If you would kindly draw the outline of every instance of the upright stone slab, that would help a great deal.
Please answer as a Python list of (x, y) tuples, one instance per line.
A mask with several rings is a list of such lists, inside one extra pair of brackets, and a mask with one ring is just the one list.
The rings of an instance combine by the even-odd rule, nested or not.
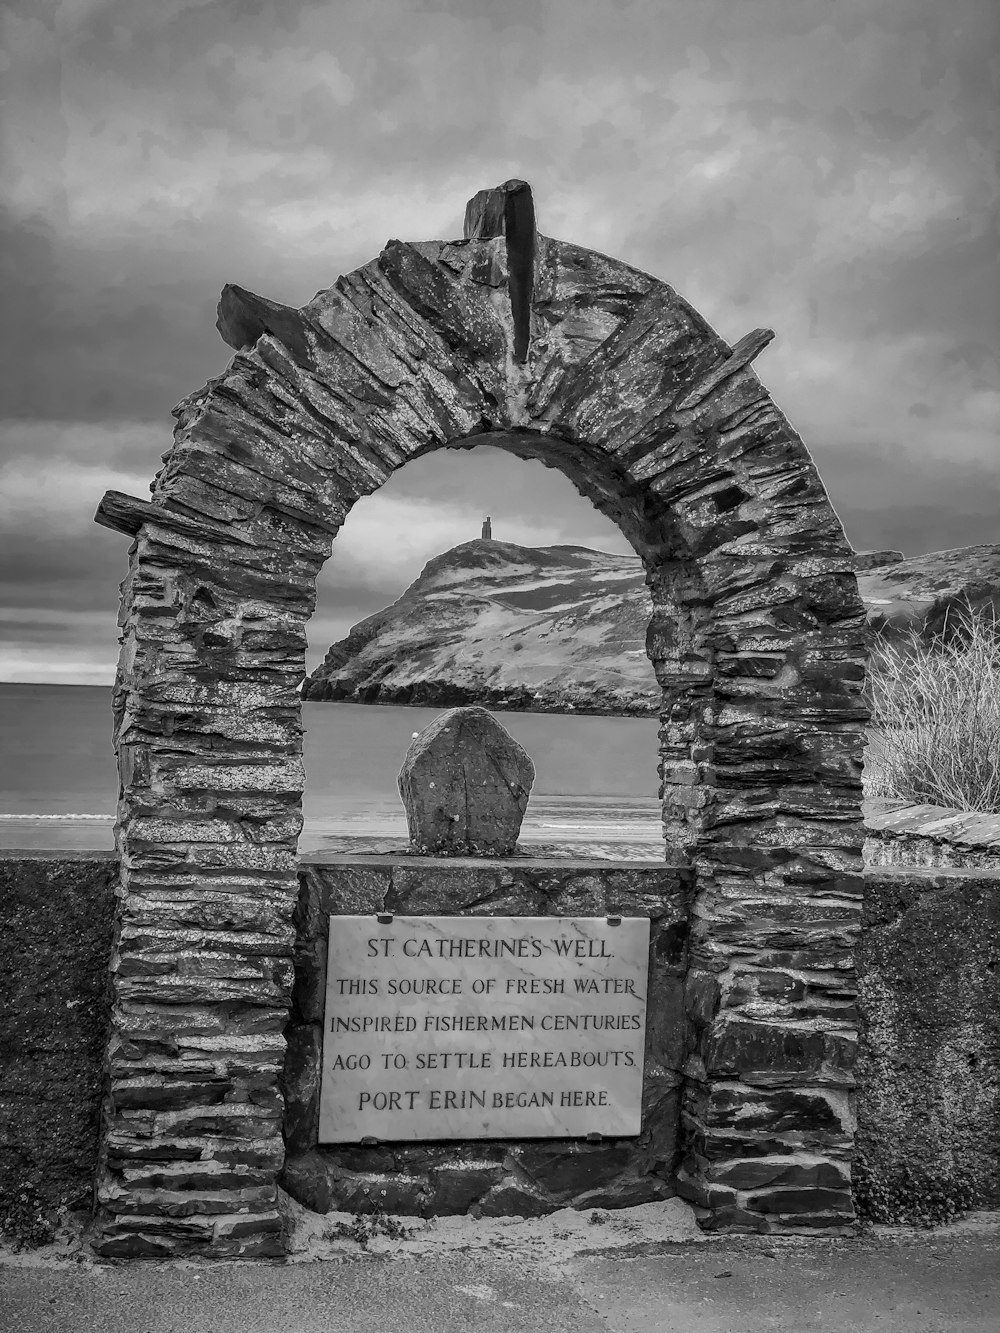
[(511, 855), (516, 845), (535, 773), (532, 761), (522, 747), (486, 709), (472, 705), (448, 710), (416, 736), (409, 747), (399, 777), (399, 788), (405, 807), (411, 844), (418, 852), (442, 855)]

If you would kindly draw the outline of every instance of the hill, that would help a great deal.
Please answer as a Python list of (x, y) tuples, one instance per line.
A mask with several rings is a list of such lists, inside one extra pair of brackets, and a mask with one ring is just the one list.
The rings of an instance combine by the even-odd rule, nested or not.
[(923, 554), (858, 572), (859, 590), (867, 608), (869, 624), (884, 634), (898, 634), (917, 628), (925, 637), (941, 633), (948, 625), (960, 620), (959, 611), (966, 606), (1000, 617), (1000, 544), (985, 544)]
[[(322, 664), (303, 684), (303, 698), (442, 707), (476, 702), (495, 709), (649, 716), (657, 711), (659, 694), (644, 647), (650, 600), (638, 557), (613, 555), (573, 546), (531, 548), (494, 540), (474, 540), (434, 557), (397, 601), (353, 627), (347, 637), (331, 646)], [(983, 545), (902, 559), (898, 552), (858, 553), (858, 584), (872, 627), (884, 634), (901, 633), (918, 626), (935, 633), (966, 599), (975, 607), (1000, 607), (1000, 545)]]
[(574, 546), (529, 548), (495, 540), (474, 540), (434, 557), (395, 603), (353, 627), (347, 637), (330, 648), (322, 665), (304, 682), (303, 697), (445, 707), (474, 702), (497, 709), (649, 715), (657, 710), (658, 690), (644, 647), (650, 600), (638, 557), (612, 555)]

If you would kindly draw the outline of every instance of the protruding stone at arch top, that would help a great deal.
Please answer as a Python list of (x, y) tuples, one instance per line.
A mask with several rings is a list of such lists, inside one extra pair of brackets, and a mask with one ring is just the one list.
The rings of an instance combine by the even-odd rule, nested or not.
[[(704, 1225), (739, 1230), (833, 1230), (851, 1225), (853, 954), (861, 903), (864, 618), (847, 541), (806, 448), (749, 365), (770, 336), (761, 330), (729, 346), (668, 284), (617, 260), (533, 232), (526, 344), (508, 295), (513, 277), (506, 235), (387, 245), (378, 256), (296, 310), (231, 287), (219, 315), (225, 337), (239, 345), (227, 370), (177, 406), (174, 441), (145, 501), (109, 496), (100, 517), (133, 537), (120, 617), (122, 645), (115, 699), (121, 877), (100, 1194), (105, 1254), (269, 1254), (281, 1249), (276, 1184), (283, 1158), (281, 1072), (290, 999), (303, 771), (299, 692), (317, 576), (352, 505), (418, 454), (485, 442), (558, 468), (620, 528), (644, 561), (652, 603), (647, 648), (663, 692), (659, 765), (667, 857), (694, 867), (698, 885), (684, 946), (686, 1021), (680, 1168), (648, 1158), (702, 1208)], [(652, 997), (646, 1067), (670, 1070), (674, 1037), (658, 1021)], [(665, 1097), (652, 1097), (643, 1121), (651, 1135)]]

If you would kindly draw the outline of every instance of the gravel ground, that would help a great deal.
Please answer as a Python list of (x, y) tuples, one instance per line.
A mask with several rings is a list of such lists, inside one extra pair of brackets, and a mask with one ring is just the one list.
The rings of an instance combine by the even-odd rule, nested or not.
[(877, 1227), (849, 1240), (744, 1237), (706, 1238), (696, 1230), (689, 1209), (675, 1200), (612, 1213), (582, 1214), (566, 1210), (538, 1220), (448, 1218), (426, 1224), (400, 1219), (412, 1232), (400, 1240), (373, 1234), (363, 1246), (350, 1236), (353, 1220), (344, 1214), (320, 1218), (290, 1206), (293, 1252), (288, 1260), (274, 1263), (94, 1262), (78, 1235), (68, 1230), (55, 1245), (26, 1255), (0, 1255), (0, 1329), (22, 1333), (437, 1333), (470, 1330), (571, 1333), (814, 1333), (994, 1333), (1000, 1323), (1000, 1214), (979, 1214), (933, 1233)]

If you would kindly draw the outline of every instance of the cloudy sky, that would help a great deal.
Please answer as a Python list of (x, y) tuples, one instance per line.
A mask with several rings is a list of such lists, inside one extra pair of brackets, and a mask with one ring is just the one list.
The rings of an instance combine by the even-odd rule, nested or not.
[[(224, 368), (230, 354), (214, 329), (216, 298), (227, 280), (294, 305), (376, 255), (388, 238), (458, 237), (466, 200), (478, 189), (518, 175), (533, 183), (540, 230), (614, 255), (672, 282), (730, 342), (759, 324), (779, 335), (757, 364), (760, 375), (807, 441), (854, 545), (918, 552), (1000, 539), (996, 116), (1000, 12), (994, 0), (228, 0), (8, 0), (3, 22), (1, 186), (4, 308), (0, 458), (0, 679), (110, 681), (116, 654), (115, 610), (128, 542), (92, 524), (94, 506), (109, 486), (143, 496), (170, 438), (172, 404)], [(558, 475), (485, 449), (412, 463), (354, 511), (326, 568), (310, 637), (313, 660), (356, 619), (395, 598), (430, 554), (476, 535), (488, 509), (498, 537), (534, 544), (567, 541), (624, 550), (621, 537)]]

